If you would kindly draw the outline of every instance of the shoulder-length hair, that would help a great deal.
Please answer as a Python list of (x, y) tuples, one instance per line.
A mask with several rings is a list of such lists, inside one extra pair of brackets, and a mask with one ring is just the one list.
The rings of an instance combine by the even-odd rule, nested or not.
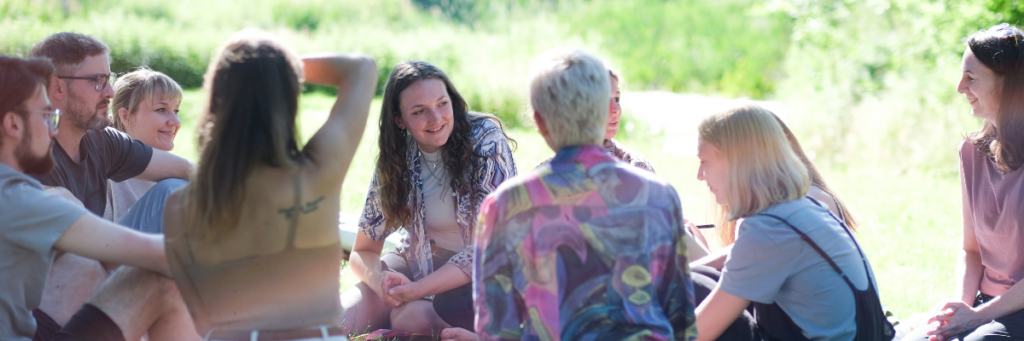
[(183, 94), (180, 85), (168, 76), (160, 72), (152, 70), (147, 67), (143, 67), (119, 77), (114, 87), (114, 96), (111, 102), (111, 107), (113, 114), (112, 126), (123, 132), (127, 132), (125, 124), (121, 119), (118, 112), (120, 108), (125, 108), (130, 116), (134, 115), (143, 101), (151, 103), (155, 100), (154, 96), (159, 93), (162, 98), (181, 102)]
[(727, 187), (728, 203), (724, 209), (726, 220), (730, 221), (754, 215), (761, 211), (777, 204), (788, 202), (805, 196), (811, 184), (807, 169), (790, 146), (781, 126), (771, 112), (753, 103), (743, 103), (719, 113), (709, 116), (701, 122), (698, 128), (700, 140), (714, 146), (729, 164), (729, 174)]
[(990, 158), (1001, 171), (1008, 172), (1019, 169), (1024, 161), (1024, 50), (1024, 33), (1020, 28), (1005, 24), (1001, 24), (974, 34), (966, 38), (966, 44), (981, 63), (1003, 78), (1001, 98), (994, 122), (986, 120), (981, 129), (968, 135), (968, 140), (984, 154)]
[[(400, 101), (400, 93), (419, 80), (436, 79), (443, 82), (451, 102), (454, 123), (452, 132), (444, 146), (442, 156), (444, 166), (450, 177), (450, 186), (453, 191), (463, 194), (473, 191), (474, 186), (467, 182), (474, 157), (478, 157), (474, 152), (474, 144), (471, 139), (472, 122), (482, 119), (494, 121), (504, 131), (501, 121), (494, 115), (469, 111), (469, 106), (445, 73), (434, 65), (421, 61), (406, 61), (398, 64), (392, 69), (385, 86), (379, 122), (379, 152), (375, 169), (379, 184), (378, 195), (386, 222), (385, 230), (390, 233), (410, 223), (414, 208), (407, 204), (412, 184), (411, 165), (407, 164), (408, 132), (397, 125), (396, 118), (401, 118)], [(514, 140), (505, 135), (506, 139), (515, 144)]]
[[(833, 198), (837, 206), (842, 213), (842, 217), (843, 221), (851, 230), (856, 231), (859, 226), (859, 221), (851, 211), (843, 198), (828, 185), (824, 178), (816, 167), (806, 155), (796, 137), (781, 118), (772, 113), (776, 120), (779, 124), (792, 150), (806, 169), (812, 186), (817, 187)], [(735, 230), (736, 224), (735, 220), (727, 220), (725, 208), (720, 206), (717, 233), (719, 240), (725, 245), (732, 244), (735, 240)]]
[(301, 160), (295, 136), (295, 121), (301, 89), (302, 64), (295, 54), (272, 35), (257, 30), (244, 30), (231, 37), (212, 60), (204, 77), (207, 102), (202, 111), (198, 126), (200, 157), (197, 170), (187, 193), (188, 199), (186, 209), (192, 231), (205, 240), (215, 240), (231, 232), (237, 225), (245, 195), (244, 184), (252, 170), (258, 166), (297, 168)]

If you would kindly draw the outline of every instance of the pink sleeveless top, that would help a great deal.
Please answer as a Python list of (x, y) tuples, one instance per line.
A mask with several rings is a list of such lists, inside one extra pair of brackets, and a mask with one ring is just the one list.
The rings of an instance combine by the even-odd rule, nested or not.
[(1008, 173), (1001, 172), (992, 161), (969, 142), (965, 140), (960, 146), (961, 170), (967, 192), (965, 205), (971, 210), (971, 217), (964, 217), (972, 222), (984, 269), (980, 287), (981, 292), (993, 296), (999, 296), (1006, 292), (1011, 286), (1024, 279), (1024, 242), (1024, 167)]

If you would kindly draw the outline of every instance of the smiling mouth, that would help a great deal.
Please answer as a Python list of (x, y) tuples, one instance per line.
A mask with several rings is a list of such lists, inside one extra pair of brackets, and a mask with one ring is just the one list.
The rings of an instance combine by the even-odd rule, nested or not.
[(443, 125), (433, 130), (425, 130), (430, 133), (435, 133), (440, 131), (448, 124), (443, 124)]

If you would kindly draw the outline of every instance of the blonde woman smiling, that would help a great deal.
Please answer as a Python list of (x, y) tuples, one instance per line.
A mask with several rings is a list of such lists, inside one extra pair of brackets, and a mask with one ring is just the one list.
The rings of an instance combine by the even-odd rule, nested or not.
[[(173, 150), (175, 137), (182, 124), (178, 114), (182, 98), (182, 89), (174, 80), (162, 73), (146, 68), (142, 68), (119, 77), (114, 86), (114, 96), (112, 100), (113, 116), (113, 126), (131, 137), (151, 147), (168, 152)], [(174, 190), (188, 183), (180, 179), (166, 179), (160, 183), (132, 178), (119, 182), (108, 179), (106, 208), (103, 217), (146, 232), (158, 233), (162, 232), (163, 207), (167, 196)], [(152, 200), (141, 201), (150, 209), (129, 210), (135, 205), (149, 192)]]

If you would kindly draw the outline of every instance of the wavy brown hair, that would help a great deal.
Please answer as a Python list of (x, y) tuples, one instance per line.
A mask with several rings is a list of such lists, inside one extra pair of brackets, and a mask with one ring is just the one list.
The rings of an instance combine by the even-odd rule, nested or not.
[(295, 135), (295, 121), (301, 89), (302, 64), (295, 54), (271, 34), (253, 30), (244, 30), (232, 36), (210, 63), (204, 81), (207, 94), (207, 102), (198, 123), (200, 158), (197, 169), (187, 193), (186, 212), (191, 230), (198, 236), (207, 240), (215, 240), (232, 231), (237, 224), (246, 193), (244, 184), (253, 169), (259, 166), (297, 168), (301, 160)]
[(1001, 24), (974, 34), (966, 38), (966, 44), (981, 63), (1003, 78), (1001, 98), (994, 122), (986, 120), (981, 129), (968, 135), (967, 139), (983, 153), (990, 158), (1001, 171), (1010, 172), (1019, 169), (1024, 162), (1024, 52), (1021, 47), (1024, 43), (1024, 33), (1020, 28), (1006, 24)]
[[(481, 156), (475, 154), (473, 150), (474, 146), (471, 138), (472, 122), (483, 119), (492, 120), (504, 131), (501, 121), (494, 115), (469, 111), (468, 104), (454, 86), (446, 74), (434, 65), (421, 61), (406, 61), (398, 64), (392, 69), (385, 86), (379, 124), (379, 152), (375, 170), (378, 180), (378, 197), (382, 206), (386, 222), (386, 233), (391, 233), (403, 226), (408, 226), (414, 209), (407, 204), (412, 184), (411, 175), (412, 170), (406, 159), (408, 146), (408, 132), (397, 125), (396, 118), (401, 118), (400, 103), (400, 93), (419, 80), (436, 79), (444, 83), (452, 106), (454, 123), (452, 132), (443, 148), (442, 159), (445, 169), (450, 176), (450, 188), (457, 193), (466, 194), (474, 190), (474, 186), (467, 182), (473, 159)], [(506, 139), (514, 146), (516, 142), (505, 134)]]

